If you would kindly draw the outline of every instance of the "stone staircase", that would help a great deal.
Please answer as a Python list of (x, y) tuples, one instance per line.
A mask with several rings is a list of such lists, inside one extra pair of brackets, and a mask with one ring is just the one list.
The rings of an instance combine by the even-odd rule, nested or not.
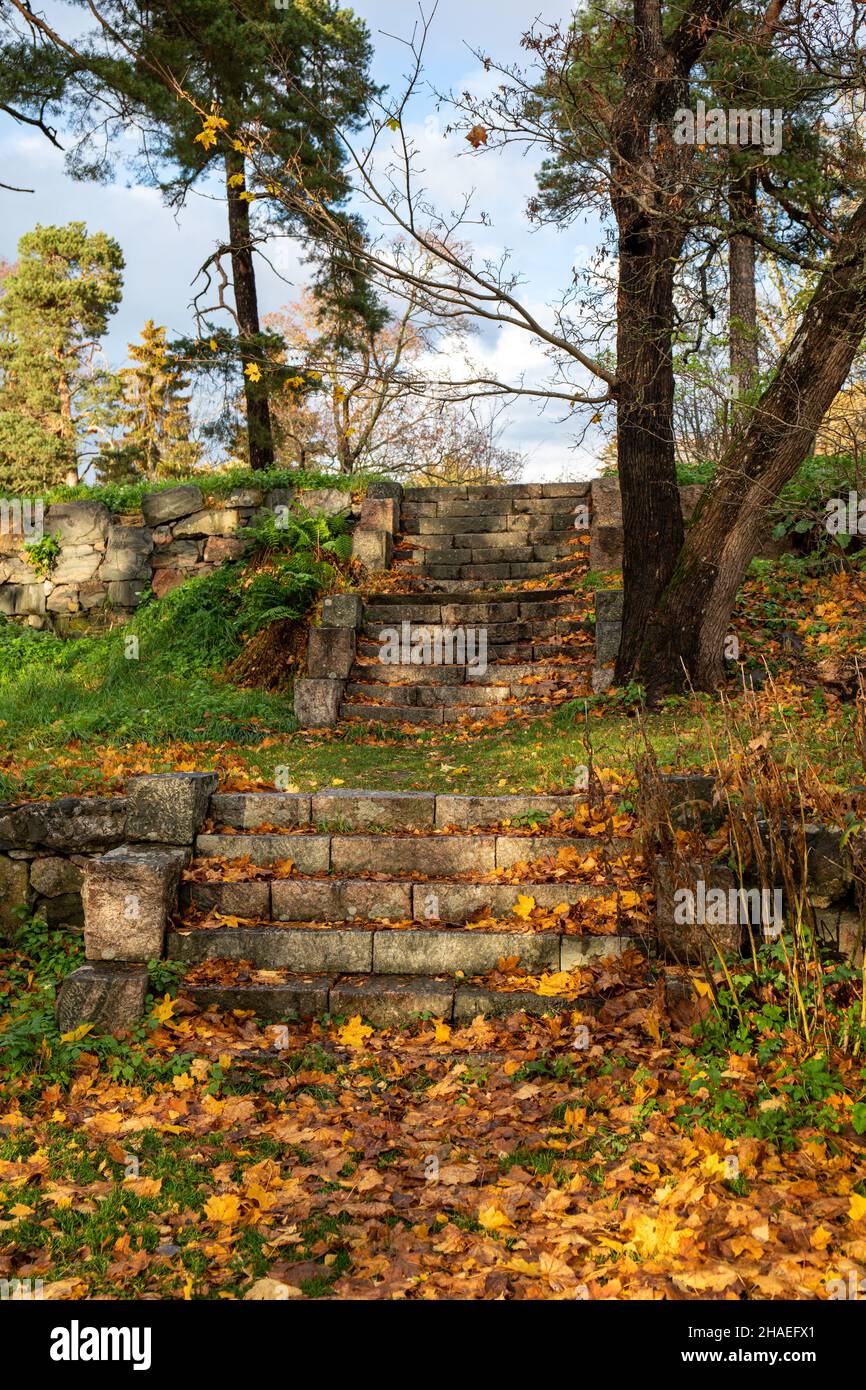
[(581, 969), (592, 959), (618, 955), (643, 935), (649, 887), (640, 857), (627, 838), (627, 818), (593, 809), (579, 796), (467, 796), (332, 789), (310, 795), (272, 792), (216, 795), (181, 890), (180, 911), (168, 936), (168, 955), (188, 965), (183, 991), (199, 1004), (252, 1010), (262, 1017), (360, 1014), (379, 1027), (422, 1014), (459, 1022), (483, 1013), (591, 1009), (594, 1001)]
[(366, 594), (355, 660), (340, 708), (341, 719), (409, 725), (435, 725), (533, 714), (590, 689), (592, 626), (583, 615), (573, 579), (586, 567), (591, 501), (589, 483), (565, 483), (406, 489), (403, 494), (393, 568), (387, 573), (387, 586)]

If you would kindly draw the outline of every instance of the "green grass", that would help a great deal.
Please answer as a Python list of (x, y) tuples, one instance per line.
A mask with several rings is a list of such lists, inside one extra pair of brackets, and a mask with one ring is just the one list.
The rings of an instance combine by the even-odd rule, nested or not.
[(236, 489), (253, 487), (264, 490), (280, 487), (307, 489), (328, 487), (362, 493), (378, 475), (371, 473), (340, 474), (323, 470), (279, 468), (256, 472), (242, 467), (228, 469), (195, 471), (187, 476), (158, 481), (143, 481), (127, 484), (79, 485), (75, 487), (60, 485), (46, 491), (42, 496), (45, 502), (74, 501), (99, 501), (118, 513), (135, 512), (140, 510), (142, 496), (189, 483), (199, 486), (206, 500), (219, 500)]

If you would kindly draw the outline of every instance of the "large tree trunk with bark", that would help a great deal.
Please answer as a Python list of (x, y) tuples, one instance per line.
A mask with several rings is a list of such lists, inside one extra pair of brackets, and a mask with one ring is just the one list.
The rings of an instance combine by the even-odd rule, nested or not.
[(621, 229), (618, 310), (617, 376), (621, 382), (617, 404), (617, 447), (624, 533), (629, 538), (624, 553), (624, 626), (617, 667), (617, 681), (623, 679), (636, 660), (647, 623), (669, 581), (685, 535), (676, 478), (673, 423), (674, 374), (672, 361), (674, 260), (666, 237), (657, 242), (648, 228), (631, 222)]
[[(747, 232), (733, 232), (729, 240), (729, 277), (730, 367), (732, 382), (740, 393), (745, 393), (754, 384), (758, 370), (758, 350), (756, 284), (756, 242)], [(732, 222), (738, 226), (757, 224), (756, 182), (754, 172), (747, 171), (732, 180), (729, 196), (729, 207)]]
[(747, 568), (765, 533), (769, 506), (801, 466), (821, 420), (843, 384), (866, 331), (866, 199), (852, 217), (772, 381), (719, 466), (700, 503), (660, 605), (647, 626), (639, 656), (631, 674), (645, 685), (650, 700), (692, 684), (703, 691), (717, 688), (724, 679), (723, 646), (737, 594)]
[[(235, 303), (239, 326), (241, 359), (244, 371), (250, 362), (261, 370), (260, 352), (256, 352), (256, 341), (260, 330), (248, 201), (240, 196), (244, 191), (243, 185), (233, 185), (229, 180), (245, 171), (244, 158), (240, 152), (228, 150), (225, 161), (230, 247)], [(274, 461), (273, 437), (266, 381), (254, 382), (245, 373), (244, 384), (250, 463), (252, 470), (264, 470), (272, 466)]]

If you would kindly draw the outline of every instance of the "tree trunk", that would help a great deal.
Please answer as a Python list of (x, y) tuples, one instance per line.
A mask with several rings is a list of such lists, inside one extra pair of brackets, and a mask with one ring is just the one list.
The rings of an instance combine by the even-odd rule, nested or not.
[(622, 382), (617, 401), (617, 448), (624, 534), (629, 538), (624, 551), (624, 624), (616, 672), (617, 683), (626, 679), (638, 656), (645, 627), (668, 582), (683, 541), (684, 530), (676, 478), (673, 421), (674, 376), (672, 358), (674, 257), (666, 237), (656, 241), (645, 226), (621, 222), (618, 305), (617, 377)]
[(644, 684), (651, 701), (666, 692), (684, 689), (690, 681), (697, 689), (713, 690), (724, 680), (723, 648), (739, 586), (765, 532), (768, 508), (802, 464), (821, 420), (843, 384), (866, 331), (866, 199), (858, 207), (843, 234), (833, 260), (824, 271), (798, 329), (780, 361), (773, 381), (753, 408), (739, 436), (732, 443), (701, 500), (663, 599), (647, 628), (633, 675)]
[[(244, 191), (243, 186), (233, 186), (229, 181), (233, 176), (245, 173), (245, 161), (240, 151), (228, 150), (225, 159), (230, 247), (235, 303), (239, 326), (241, 359), (244, 370), (250, 362), (261, 368), (261, 356), (256, 344), (260, 328), (248, 202), (240, 196)], [(250, 464), (253, 470), (263, 470), (272, 466), (274, 461), (273, 437), (266, 381), (254, 382), (245, 373), (244, 382)]]
[[(756, 284), (756, 242), (747, 234), (733, 233), (729, 240), (729, 323), (731, 380), (738, 394), (746, 393), (754, 384), (758, 370), (758, 350)], [(732, 180), (729, 196), (730, 216), (735, 225), (755, 224), (757, 220), (756, 182), (754, 172), (747, 171)]]

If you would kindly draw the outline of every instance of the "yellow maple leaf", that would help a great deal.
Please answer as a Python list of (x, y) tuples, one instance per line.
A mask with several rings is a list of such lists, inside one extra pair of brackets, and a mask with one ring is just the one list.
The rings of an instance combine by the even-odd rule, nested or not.
[(258, 382), (261, 378), (261, 372), (259, 366), (255, 363), (252, 362), (247, 364), (244, 370), (244, 373), (250, 381)]
[(349, 1021), (339, 1030), (337, 1036), (340, 1043), (353, 1048), (363, 1046), (365, 1041), (372, 1034), (373, 1029), (367, 1025), (363, 1024), (361, 1014), (351, 1016)]
[(632, 890), (627, 890), (620, 893), (619, 898), (620, 906), (624, 909), (629, 909), (634, 908), (640, 905), (641, 899), (640, 894)]
[(164, 1023), (171, 1019), (173, 1015), (175, 1006), (175, 1001), (166, 994), (160, 1002), (152, 1011), (152, 1016), (157, 1019), (159, 1023)]
[(181, 1092), (193, 1088), (195, 1084), (195, 1079), (186, 1072), (173, 1078), (173, 1086), (176, 1091)]
[(209, 1220), (223, 1224), (230, 1225), (237, 1221), (240, 1211), (240, 1200), (235, 1194), (225, 1194), (220, 1196), (216, 1195), (209, 1198), (204, 1208), (205, 1215)]
[(171, 999), (166, 993), (157, 1005), (153, 1010), (153, 1017), (160, 1023), (168, 1023), (168, 1019), (174, 1014), (174, 999)]
[(490, 1204), (481, 1208), (478, 1215), (478, 1222), (484, 1229), (492, 1231), (509, 1228), (513, 1229), (513, 1223), (508, 1216), (493, 1204)]
[(61, 1035), (60, 1042), (73, 1043), (82, 1039), (94, 1026), (93, 1021), (82, 1024), (72, 1030)]
[(536, 905), (534, 897), (529, 895), (520, 894), (513, 909), (513, 914), (524, 920), (528, 919)]
[(810, 1238), (810, 1244), (814, 1249), (819, 1250), (825, 1249), (832, 1239), (832, 1233), (824, 1227), (819, 1225), (812, 1234)]
[(866, 1217), (866, 1197), (853, 1192), (850, 1195), (850, 1201), (848, 1213), (849, 1219), (854, 1222), (858, 1222)]
[(435, 1042), (445, 1042), (449, 1041), (451, 1034), (451, 1028), (440, 1019), (434, 1019), (435, 1031)]
[(212, 338), (210, 341), (209, 345), (213, 353), (218, 351), (218, 344), (216, 340)]
[(201, 143), (206, 150), (216, 144), (216, 134), (212, 127), (207, 127), (195, 136), (195, 142)]

